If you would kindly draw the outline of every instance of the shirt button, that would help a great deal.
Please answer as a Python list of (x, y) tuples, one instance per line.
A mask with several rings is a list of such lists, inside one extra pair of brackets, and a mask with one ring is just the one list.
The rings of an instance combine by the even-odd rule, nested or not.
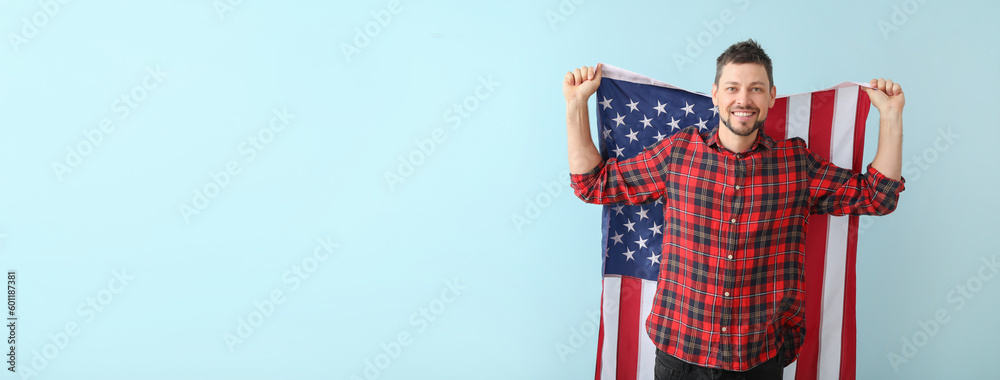
[(741, 186), (737, 185), (735, 187), (736, 190), (740, 190), (741, 188)]
[(735, 224), (737, 221), (734, 217), (732, 220), (731, 218), (731, 222)]
[(725, 292), (724, 295), (724, 296), (728, 296), (727, 297), (731, 294), (729, 292)]
[(728, 259), (732, 260), (733, 259), (733, 255), (728, 255)]
[(722, 327), (721, 330), (722, 332), (726, 332), (727, 331), (726, 327)]

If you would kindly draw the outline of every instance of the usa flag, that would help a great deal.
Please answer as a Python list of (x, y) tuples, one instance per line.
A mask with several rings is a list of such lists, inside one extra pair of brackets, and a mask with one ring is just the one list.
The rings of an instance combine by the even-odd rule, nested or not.
[[(598, 346), (596, 380), (629, 379), (653, 380), (655, 347), (645, 331), (645, 321), (652, 307), (662, 250), (663, 204), (661, 199), (646, 205), (610, 205), (604, 207), (602, 216), (604, 267), (601, 321)], [(785, 368), (784, 378), (799, 380), (854, 380), (856, 364), (855, 274), (858, 216), (809, 216), (809, 227), (805, 242), (806, 337), (797, 360)], [(689, 91), (609, 65), (603, 65), (603, 78), (597, 93), (597, 119), (603, 158), (628, 159), (662, 139), (690, 125), (707, 132), (719, 124), (718, 111), (708, 95)], [(839, 166), (861, 172), (864, 143), (864, 129), (871, 102), (859, 83), (845, 82), (831, 88), (814, 92), (779, 97), (769, 112), (763, 131), (776, 140), (799, 137), (806, 141), (810, 150)]]

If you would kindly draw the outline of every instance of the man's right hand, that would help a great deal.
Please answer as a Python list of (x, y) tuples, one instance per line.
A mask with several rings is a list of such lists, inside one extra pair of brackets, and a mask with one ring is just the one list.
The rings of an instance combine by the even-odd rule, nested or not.
[(599, 87), (602, 76), (602, 64), (599, 63), (596, 67), (585, 66), (566, 73), (564, 78), (563, 91), (567, 103), (574, 102), (586, 102), (589, 98)]

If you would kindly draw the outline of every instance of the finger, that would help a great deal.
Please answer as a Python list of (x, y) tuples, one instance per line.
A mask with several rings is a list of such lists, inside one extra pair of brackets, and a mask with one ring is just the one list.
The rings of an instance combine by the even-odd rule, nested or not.
[(876, 89), (877, 87), (880, 91), (885, 92), (885, 82), (884, 78), (879, 78), (877, 82), (877, 84)]
[(574, 85), (573, 80), (573, 76), (571, 72), (567, 72), (565, 76), (564, 77), (564, 83), (571, 85)]
[(899, 83), (895, 83), (893, 89), (893, 94), (896, 95), (901, 95), (902, 93), (901, 87)]
[(873, 88), (877, 88), (877, 79), (873, 79), (875, 78), (871, 79), (870, 83), (869, 83)]
[(587, 80), (591, 80), (594, 78), (595, 72), (595, 71), (594, 67), (587, 67)]
[(890, 80), (886, 80), (886, 91), (887, 95), (891, 95), (889, 96), (896, 95), (891, 91), (893, 91), (894, 83)]
[(599, 80), (601, 79), (603, 75), (602, 70), (602, 66), (604, 65), (600, 63), (596, 66), (595, 78)]
[(582, 82), (582, 75), (581, 71), (578, 67), (576, 70), (575, 68), (573, 72), (574, 78), (574, 85), (583, 83)]

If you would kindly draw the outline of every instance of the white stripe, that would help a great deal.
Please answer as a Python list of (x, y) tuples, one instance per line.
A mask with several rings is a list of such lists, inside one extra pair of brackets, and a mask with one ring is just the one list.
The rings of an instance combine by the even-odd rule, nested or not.
[(858, 99), (858, 87), (846, 88), (838, 89), (835, 94), (835, 107), (833, 117), (833, 126), (831, 146), (831, 160), (834, 164), (844, 168), (851, 168), (854, 146), (854, 135), (857, 105)]
[(702, 94), (707, 96), (708, 94), (688, 90), (633, 72), (607, 64), (602, 64), (602, 78), (606, 78), (616, 80), (630, 82), (640, 84), (644, 84), (686, 91), (692, 93)]
[(783, 377), (783, 379), (793, 380), (797, 379), (795, 378), (796, 368), (798, 361), (795, 361), (784, 368)]
[(638, 380), (650, 380), (654, 379), (654, 373), (656, 349), (645, 328), (645, 323), (647, 318), (651, 311), (657, 287), (656, 281), (642, 280), (641, 300), (639, 332), (639, 341), (637, 377)]
[(617, 337), (618, 331), (620, 302), (621, 286), (621, 278), (616, 276), (606, 276), (603, 281), (604, 285), (604, 299), (602, 307), (602, 316), (604, 328), (604, 339), (602, 344), (601, 371), (601, 380), (616, 380), (617, 351), (618, 341)]
[[(828, 223), (826, 255), (824, 270), (823, 299), (819, 359), (817, 377), (821, 380), (835, 380), (840, 378), (840, 366), (843, 330), (844, 290), (846, 274), (847, 244), (849, 217), (844, 216), (838, 217), (831, 216)], [(851, 168), (852, 164), (855, 118), (859, 90), (855, 87), (836, 90), (831, 141), (831, 163), (844, 168)]]
[(809, 139), (809, 123), (811, 111), (811, 94), (791, 96), (788, 98), (786, 124), (786, 138), (802, 137), (808, 145)]

